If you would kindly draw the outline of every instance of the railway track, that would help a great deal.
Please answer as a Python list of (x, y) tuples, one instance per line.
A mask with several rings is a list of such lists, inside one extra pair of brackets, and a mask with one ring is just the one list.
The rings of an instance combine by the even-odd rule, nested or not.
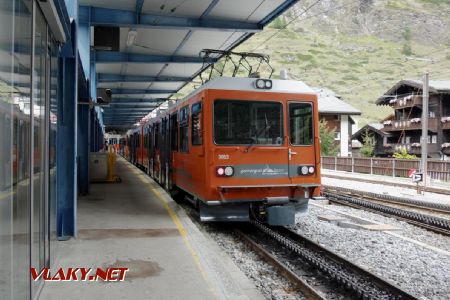
[(324, 185), (325, 191), (336, 192), (343, 194), (343, 193), (351, 195), (358, 195), (358, 196), (383, 202), (402, 205), (417, 208), (423, 209), (436, 212), (450, 214), (450, 205), (440, 203), (436, 203), (419, 200), (411, 199), (407, 198), (369, 192), (356, 190), (347, 188), (337, 187)]
[[(450, 236), (450, 220), (407, 210), (397, 208), (372, 202), (369, 200), (362, 199), (361, 196), (364, 196), (364, 191), (356, 196), (352, 193), (327, 189), (322, 193), (332, 202), (347, 206), (370, 211), (390, 217), (395, 217), (395, 218), (440, 234)], [(400, 200), (404, 198), (396, 198)], [(390, 199), (385, 199), (383, 200), (387, 201)], [(417, 207), (417, 203), (413, 205)], [(355, 193), (359, 193), (357, 190)]]
[[(237, 234), (256, 252), (272, 265), (310, 299), (325, 299), (327, 292), (337, 293), (344, 292), (344, 298), (365, 299), (417, 299), (416, 297), (389, 282), (366, 270), (356, 265), (342, 257), (324, 248), (318, 244), (284, 227), (270, 227), (252, 220), (251, 225), (236, 230)], [(311, 278), (312, 276), (321, 283), (310, 285), (304, 278)], [(305, 266), (309, 266), (315, 272), (312, 274), (304, 274)]]

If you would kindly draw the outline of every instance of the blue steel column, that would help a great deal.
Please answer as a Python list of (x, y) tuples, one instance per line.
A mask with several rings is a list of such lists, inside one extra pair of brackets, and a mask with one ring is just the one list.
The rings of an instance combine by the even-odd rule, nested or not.
[[(99, 124), (98, 119), (99, 108), (97, 106), (92, 112), (91, 117), (92, 115), (92, 125), (91, 132), (93, 135), (91, 138), (92, 145), (91, 146), (91, 151), (96, 152), (99, 150), (97, 144), (98, 128)], [(90, 92), (91, 98), (93, 102), (96, 102), (97, 98), (97, 94), (96, 89), (97, 85), (96, 68), (96, 64), (91, 57), (90, 66), (89, 64), (90, 70)]]
[[(89, 193), (89, 168), (90, 136), (90, 109), (89, 105), (83, 104), (79, 104), (78, 107), (78, 172), (78, 190), (81, 195), (85, 195)], [(90, 27), (88, 23), (80, 22), (78, 25), (78, 49), (80, 57), (79, 63), (84, 73), (86, 80), (89, 80), (89, 84), (92, 85), (89, 79), (90, 75)], [(89, 101), (89, 96), (90, 88), (88, 88), (86, 99), (79, 99), (81, 103), (85, 103)]]
[(74, 21), (71, 25), (71, 39), (72, 43), (67, 43), (62, 51), (63, 55), (60, 59), (60, 70), (62, 70), (59, 80), (59, 88), (61, 92), (58, 101), (57, 148), (57, 164), (58, 168), (57, 179), (57, 230), (58, 238), (63, 240), (75, 235), (76, 225), (77, 175), (77, 165), (76, 161), (77, 149), (77, 101), (78, 93), (77, 89), (78, 81), (78, 57), (76, 54), (76, 26)]
[(91, 122), (90, 131), (90, 152), (95, 152), (96, 150), (96, 140), (95, 142), (96, 137), (96, 133), (97, 123), (96, 114), (95, 110), (91, 110), (90, 113)]
[(84, 195), (88, 194), (89, 190), (89, 136), (90, 114), (90, 110), (89, 105), (78, 105), (78, 187), (80, 195)]

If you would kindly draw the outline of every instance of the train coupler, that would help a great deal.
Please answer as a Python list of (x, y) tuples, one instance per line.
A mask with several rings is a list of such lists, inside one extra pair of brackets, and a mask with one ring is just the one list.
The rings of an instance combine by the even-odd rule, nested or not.
[(280, 205), (268, 206), (266, 210), (267, 212), (267, 224), (274, 226), (280, 226), (291, 225), (295, 224), (295, 217), (297, 213), (303, 214), (307, 213), (308, 209), (308, 199), (296, 199), (288, 201), (290, 203), (284, 205)]

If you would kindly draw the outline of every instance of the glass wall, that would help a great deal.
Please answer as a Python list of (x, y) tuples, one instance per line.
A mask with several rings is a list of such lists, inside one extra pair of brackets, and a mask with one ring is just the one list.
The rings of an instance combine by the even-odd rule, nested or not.
[[(49, 215), (49, 229), (50, 241), (57, 241), (56, 213), (57, 209), (57, 188), (56, 183), (57, 175), (56, 154), (57, 150), (56, 147), (57, 143), (56, 136), (57, 138), (58, 106), (58, 77), (59, 73), (58, 62), (58, 49), (53, 43), (50, 53), (50, 99), (48, 124), (49, 132), (48, 158), (49, 174), (49, 189), (48, 196), (50, 217)], [(50, 243), (50, 262), (55, 262), (56, 247), (57, 243)]]
[(39, 283), (31, 285), (30, 267), (40, 267), (49, 266), (50, 256), (49, 240), (56, 237), (56, 156), (57, 86), (58, 67), (57, 54), (58, 50), (48, 31), (48, 27), (36, 1), (30, 0), (2, 0), (0, 4), (0, 24), (2, 29), (0, 33), (0, 271), (0, 299), (31, 299), (36, 292)]
[[(42, 269), (45, 265), (45, 248), (46, 244), (45, 231), (46, 183), (46, 144), (46, 116), (45, 112), (47, 104), (47, 69), (47, 30), (45, 21), (40, 10), (36, 7), (34, 37), (35, 37), (34, 52), (34, 64), (32, 77), (33, 83), (33, 95), (32, 99), (33, 117), (33, 138), (32, 143), (33, 159), (33, 195), (32, 208), (33, 206), (32, 221), (33, 234), (32, 241), (32, 258), (31, 263), (33, 268)], [(34, 283), (39, 285), (39, 282)]]

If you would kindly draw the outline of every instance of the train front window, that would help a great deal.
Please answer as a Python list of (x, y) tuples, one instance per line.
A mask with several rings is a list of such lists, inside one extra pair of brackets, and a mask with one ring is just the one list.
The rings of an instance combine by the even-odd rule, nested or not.
[(289, 103), (289, 125), (290, 143), (293, 145), (313, 145), (313, 114), (312, 107), (311, 103), (295, 103)]
[(214, 104), (214, 135), (215, 143), (219, 145), (279, 145), (283, 144), (282, 107), (281, 103), (276, 102), (262, 101), (226, 100), (216, 100)]

